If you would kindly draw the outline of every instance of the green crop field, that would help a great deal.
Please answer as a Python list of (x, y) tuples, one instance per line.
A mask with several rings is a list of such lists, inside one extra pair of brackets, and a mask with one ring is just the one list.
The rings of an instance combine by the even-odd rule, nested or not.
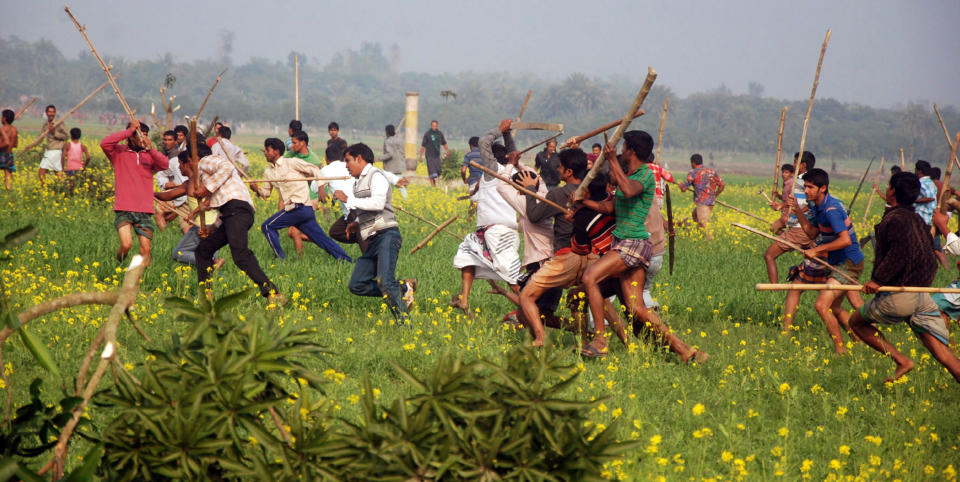
[[(626, 479), (709, 480), (734, 479), (955, 479), (960, 457), (960, 418), (952, 411), (960, 405), (960, 387), (928, 354), (905, 326), (884, 327), (886, 335), (917, 362), (916, 369), (894, 384), (884, 384), (894, 364), (863, 344), (848, 343), (848, 355), (838, 357), (813, 306), (814, 294), (804, 294), (793, 332), (780, 332), (783, 293), (754, 291), (754, 283), (767, 281), (762, 256), (770, 242), (730, 225), (736, 221), (766, 230), (758, 221), (718, 206), (712, 219), (716, 240), (708, 241), (688, 222), (678, 230), (675, 274), (659, 273), (653, 294), (663, 306), (663, 319), (686, 341), (711, 355), (706, 363), (681, 364), (678, 357), (634, 338), (628, 347), (611, 340), (610, 356), (602, 360), (581, 359), (573, 350), (580, 342), (572, 332), (551, 332), (551, 347), (582, 371), (566, 395), (583, 400), (596, 400), (588, 423), (599, 430), (615, 423), (619, 439), (642, 441), (641, 447), (606, 465), (605, 477)], [(332, 352), (309, 367), (328, 381), (325, 411), (353, 422), (361, 416), (362, 380), (367, 376), (380, 403), (414, 391), (393, 366), (424, 374), (445, 352), (498, 360), (513, 346), (528, 343), (528, 335), (499, 322), (513, 307), (478, 283), (470, 300), (477, 316), (467, 317), (447, 305), (459, 288), (460, 273), (451, 266), (457, 242), (442, 234), (413, 256), (406, 253), (434, 228), (398, 213), (404, 242), (397, 268), (398, 277), (417, 277), (420, 283), (410, 329), (397, 327), (382, 301), (350, 295), (346, 287), (352, 265), (335, 261), (313, 244), (305, 244), (303, 258), (298, 258), (288, 237), (281, 237), (287, 260), (275, 260), (258, 226), (277, 206), (273, 199), (257, 202), (256, 223), (250, 233), (251, 246), (264, 269), (290, 301), (285, 308), (266, 313), (274, 323), (316, 329), (316, 342)], [(40, 230), (31, 242), (8, 251), (12, 259), (0, 265), (7, 298), (14, 312), (70, 292), (115, 289), (123, 274), (114, 256), (118, 243), (111, 210), (112, 172), (93, 138), (85, 142), (96, 156), (87, 182), (70, 191), (61, 180), (41, 188), (36, 180), (37, 153), (20, 156), (13, 191), (0, 190), (0, 234), (30, 223)], [(52, 313), (28, 324), (50, 351), (62, 374), (58, 379), (42, 369), (16, 336), (3, 345), (3, 368), (8, 384), (0, 390), (0, 401), (11, 392), (14, 408), (28, 400), (27, 388), (34, 377), (44, 378), (43, 399), (53, 404), (72, 383), (84, 354), (110, 308), (88, 305)], [(120, 356), (126, 370), (138, 377), (151, 357), (147, 349), (160, 347), (185, 329), (164, 306), (164, 297), (198, 298), (195, 271), (170, 259), (180, 232), (174, 227), (155, 234), (152, 265), (146, 270), (133, 317), (153, 341), (144, 340), (127, 324), (119, 325)], [(451, 230), (464, 235), (473, 229), (460, 183), (441, 190), (414, 183), (406, 200), (397, 193), (393, 202), (436, 222), (461, 214)], [(722, 200), (771, 220), (776, 217), (757, 193), (759, 186), (769, 191), (771, 167), (753, 177), (728, 175)], [(216, 273), (214, 290), (217, 297), (252, 286), (246, 276), (229, 262)], [(112, 409), (90, 406), (87, 432), (96, 433), (109, 421)], [(674, 190), (674, 216), (679, 220), (690, 217), (691, 198)], [(830, 190), (848, 204), (856, 186), (852, 181), (841, 181)], [(266, 302), (250, 296), (236, 308), (242, 313), (264, 312)], [(858, 232), (870, 189), (868, 183), (853, 209)], [(958, 276), (954, 266), (940, 270), (935, 284), (944, 286)], [(75, 437), (69, 464), (75, 464), (89, 442)], [(781, 276), (801, 258), (793, 252), (779, 258)], [(265, 165), (256, 145), (249, 145), (255, 173)], [(877, 223), (884, 203), (875, 199), (867, 224)], [(317, 217), (325, 228), (334, 221), (333, 210)], [(351, 257), (360, 255), (355, 244), (346, 248)], [(672, 162), (675, 175), (687, 166)], [(872, 250), (865, 246), (869, 274)]]

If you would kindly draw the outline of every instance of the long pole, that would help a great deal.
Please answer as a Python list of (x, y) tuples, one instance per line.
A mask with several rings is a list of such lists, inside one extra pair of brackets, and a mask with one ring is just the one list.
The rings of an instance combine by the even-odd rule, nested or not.
[(522, 186), (508, 178), (503, 176), (496, 172), (491, 170), (475, 161), (471, 161), (470, 165), (479, 169), (495, 178), (504, 182), (524, 194), (532, 196), (541, 201), (565, 213), (569, 212), (568, 208), (561, 205), (550, 200), (545, 197)]
[(882, 178), (885, 159), (884, 157), (881, 157), (881, 163), (871, 191), (871, 195), (868, 199), (868, 203), (862, 219), (861, 225), (866, 224), (867, 218), (869, 214), (872, 203), (879, 186), (879, 182)]
[[(528, 90), (526, 96), (519, 114), (516, 120), (516, 124), (517, 123), (521, 122), (529, 101), (532, 94), (532, 90)], [(517, 130), (512, 128), (511, 135), (515, 135)]]
[[(400, 206), (395, 206), (393, 208), (400, 212), (408, 215), (422, 222), (430, 225), (434, 227), (439, 227), (439, 225), (420, 216), (406, 210)], [(448, 235), (459, 241), (463, 241), (463, 238), (455, 234), (445, 230), (443, 232)]]
[[(59, 119), (54, 122), (53, 129), (55, 129), (64, 122), (82, 106), (107, 86), (110, 82), (104, 82), (79, 103), (71, 109)], [(50, 131), (51, 129), (48, 127), (29, 145), (22, 150), (24, 152), (39, 144)]]
[[(954, 163), (948, 163), (942, 184), (943, 188), (943, 192), (938, 197), (937, 209), (942, 213), (946, 213), (947, 206), (944, 200), (949, 198), (951, 194), (950, 183), (952, 173), (954, 165)], [(957, 157), (958, 147), (960, 144), (960, 132), (958, 132), (953, 143), (950, 155), (950, 159)]]
[[(953, 147), (949, 133), (942, 116), (940, 112), (936, 103), (934, 103), (933, 106), (946, 139), (948, 143), (948, 148), (952, 150)], [(948, 160), (948, 162), (952, 162), (960, 165), (960, 160), (955, 156), (953, 156), (952, 160)]]
[[(835, 290), (838, 291), (861, 291), (864, 286), (857, 284), (852, 285), (832, 284), (800, 284), (778, 283), (757, 283), (755, 289), (759, 291), (776, 291), (787, 290), (810, 291)], [(882, 292), (930, 293), (960, 294), (960, 288), (917, 287), (915, 286), (880, 286), (877, 291)]]
[[(194, 174), (193, 182), (195, 191), (199, 191), (201, 184), (199, 166), (199, 159), (197, 149), (197, 118), (190, 119), (189, 132), (189, 140), (191, 151), (190, 159), (192, 170)], [(203, 199), (197, 196), (200, 224), (200, 232), (204, 233), (206, 228)]]
[(787, 106), (784, 106), (781, 111), (778, 132), (776, 162), (773, 183), (773, 193), (776, 194), (779, 190), (779, 181), (781, 177), (780, 171), (782, 150), (783, 130), (784, 132), (785, 117), (787, 110)]
[(529, 146), (520, 151), (520, 154), (523, 154), (533, 149), (550, 141), (555, 139), (560, 136), (563, 135), (563, 131), (560, 132)]
[(905, 161), (904, 150), (901, 148), (899, 148), (901, 164), (901, 169), (904, 170), (906, 169), (905, 165)]
[(824, 260), (816, 257), (808, 257), (802, 247), (796, 244), (768, 234), (748, 226), (738, 223), (732, 223), (733, 226), (743, 229), (788, 246), (804, 255), (808, 259), (810, 259), (822, 266), (827, 268), (851, 282), (856, 284), (858, 281), (828, 263)]
[[(115, 78), (111, 72), (111, 68), (107, 66), (85, 32), (87, 26), (82, 26), (73, 14), (69, 7), (65, 6), (65, 11), (73, 22), (80, 33), (86, 42), (90, 50), (100, 65), (120, 102), (130, 121), (134, 122), (134, 113), (125, 99), (116, 82)], [(137, 129), (136, 131), (144, 145), (149, 144), (147, 137), (141, 130)]]
[(299, 77), (299, 66), (298, 55), (295, 55), (294, 60), (295, 94), (295, 119), (298, 120), (300, 119), (300, 100)]
[(296, 178), (274, 179), (244, 179), (243, 182), (248, 183), (261, 183), (270, 182), (268, 183), (285, 182), (310, 181), (327, 181), (348, 180), (353, 178), (349, 176), (339, 176), (335, 177), (310, 177)]
[[(197, 112), (194, 119), (199, 119), (202, 112), (215, 89), (221, 79), (222, 75), (228, 70), (225, 69), (219, 73)], [(214, 132), (214, 136), (219, 133)], [(211, 123), (211, 128), (213, 125)]]
[[(578, 144), (594, 136), (617, 126), (623, 121), (621, 120), (617, 120), (604, 125), (584, 134), (573, 137), (558, 147), (558, 150), (567, 148), (574, 144)], [(645, 111), (641, 109), (633, 116), (636, 118), (645, 115)]]
[(803, 156), (807, 131), (816, 91), (818, 86), (823, 60), (832, 31), (828, 28), (820, 53), (812, 89), (803, 123), (801, 138), (799, 149), (799, 155), (794, 162), (794, 174), (799, 173), (798, 169), (800, 160), (802, 160)]
[[(668, 230), (668, 260), (669, 274), (672, 276), (674, 270), (675, 238), (672, 209), (672, 201), (669, 186), (662, 178), (658, 180), (663, 186), (667, 210)], [(660, 122), (658, 133), (657, 148), (655, 162), (662, 165), (662, 160), (661, 156), (663, 143), (662, 142), (665, 123), (669, 102), (668, 96), (665, 100)]]
[(724, 207), (735, 211), (765, 223), (769, 223), (768, 220), (744, 210), (724, 202), (715, 199), (715, 203)]
[(853, 213), (852, 209), (864, 182), (869, 173), (870, 169), (872, 165), (875, 160), (875, 155), (870, 161), (866, 169), (861, 178), (856, 191), (847, 209), (848, 214)]
[(411, 250), (409, 254), (413, 254), (417, 251), (425, 246), (431, 240), (448, 226), (452, 223), (459, 218), (459, 214), (456, 214), (450, 218), (440, 225), (435, 228), (428, 236), (419, 243)]
[(37, 97), (33, 97), (30, 101), (26, 103), (23, 107), (15, 112), (15, 115), (14, 120), (15, 120), (19, 119), (22, 115), (37, 99)]
[(664, 104), (660, 123), (658, 132), (657, 149), (656, 153), (655, 162), (659, 164), (661, 159), (662, 146), (663, 132), (665, 124), (665, 121), (668, 110), (669, 98), (666, 98)]
[[(631, 122), (636, 116), (651, 89), (653, 84), (656, 79), (658, 74), (652, 67), (648, 67), (648, 73), (644, 82), (633, 103), (627, 113), (623, 118), (607, 144), (615, 147), (619, 142), (622, 136)], [(585, 190), (595, 177), (606, 160), (606, 156), (598, 157), (593, 166), (584, 178), (574, 193), (571, 199), (576, 200), (581, 199)]]

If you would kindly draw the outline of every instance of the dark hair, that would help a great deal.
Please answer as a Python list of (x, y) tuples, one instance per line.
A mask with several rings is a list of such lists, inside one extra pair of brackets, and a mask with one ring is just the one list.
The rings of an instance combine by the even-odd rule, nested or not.
[(903, 171), (902, 170), (900, 166), (899, 166), (893, 165), (890, 170), (892, 176)]
[(703, 164), (703, 160), (702, 155), (698, 154), (700, 153), (694, 153), (690, 158), (691, 163), (695, 165), (701, 165)]
[(890, 179), (889, 186), (894, 189), (895, 198), (898, 205), (906, 207), (911, 207), (920, 194), (921, 190), (921, 185), (919, 179), (914, 173), (902, 171), (893, 175)]
[(654, 142), (650, 134), (642, 130), (632, 130), (623, 134), (624, 148), (632, 150), (638, 159), (642, 162), (651, 162), (653, 159), (653, 148)]
[(51, 105), (47, 105), (44, 110), (48, 110), (52, 108), (55, 110), (56, 110), (56, 107), (54, 105), (50, 104)]
[(264, 148), (271, 148), (278, 151), (282, 155), (285, 151), (285, 147), (284, 142), (277, 138), (267, 138), (264, 142)]
[(13, 123), (15, 118), (15, 114), (13, 110), (9, 109), (4, 109), (2, 112), (2, 116), (3, 120), (7, 122), (8, 124), (12, 124)]
[(219, 130), (219, 128), (224, 126), (224, 123), (222, 121), (218, 121), (214, 124)]
[(930, 172), (931, 166), (929, 162), (925, 160), (917, 160), (915, 164), (915, 170), (919, 171), (925, 175), (929, 176)]
[(506, 155), (508, 152), (506, 148), (503, 144), (498, 142), (491, 145), (491, 149), (492, 153), (499, 164), (503, 165), (507, 164), (507, 160)]
[(162, 137), (170, 136), (175, 138), (176, 136), (176, 132), (173, 130), (168, 130), (164, 132), (163, 131)]
[(294, 139), (301, 141), (305, 143), (309, 143), (309, 136), (303, 131), (296, 131), (290, 136)]
[(294, 131), (295, 132), (304, 130), (301, 121), (294, 119), (296, 120), (291, 120), (288, 127)]
[(479, 141), (479, 137), (477, 136), (473, 136), (468, 140), (468, 144), (471, 148), (476, 147), (478, 147)]
[(560, 162), (563, 168), (572, 170), (574, 179), (582, 180), (586, 174), (587, 170), (587, 157), (585, 152), (578, 148), (564, 150), (559, 153)]
[(941, 178), (942, 170), (938, 167), (931, 167), (931, 168), (928, 174), (933, 180), (940, 180)]
[(232, 131), (230, 127), (226, 126), (222, 126), (218, 129), (217, 133), (218, 131), (219, 136), (225, 139), (230, 139), (232, 135)]
[(781, 171), (786, 171), (792, 174), (793, 173), (795, 172), (794, 166), (790, 164), (785, 164), (781, 166)]
[(340, 129), (340, 127), (338, 123), (336, 122), (330, 122), (328, 125), (328, 130), (334, 129), (339, 131)]
[(820, 187), (829, 186), (829, 176), (827, 172), (819, 168), (815, 168), (807, 171), (804, 175), (803, 179), (805, 183), (808, 182), (819, 188)]
[(598, 148), (602, 149), (602, 145), (599, 143), (595, 143), (591, 146), (591, 150), (593, 148)]
[(69, 132), (72, 140), (79, 140), (82, 134), (81, 129), (74, 127), (75, 128), (71, 128)]
[(387, 137), (391, 137), (396, 135), (396, 129), (394, 125), (390, 124), (385, 127), (385, 132)]
[(597, 174), (588, 186), (589, 196), (591, 200), (599, 202), (604, 200), (608, 197), (607, 186), (609, 183), (609, 179), (606, 173), (598, 172)]
[[(805, 150), (802, 157), (799, 162), (805, 164), (808, 171), (814, 168), (816, 163), (816, 159), (813, 153)], [(794, 153), (794, 160), (797, 160), (799, 156), (799, 152)]]
[[(140, 131), (144, 133), (144, 134), (148, 134), (149, 132), (149, 127), (146, 123), (141, 123), (140, 126)], [(126, 129), (128, 129), (131, 127), (131, 123), (129, 121), (126, 125)]]
[(344, 153), (342, 153), (337, 145), (331, 145), (326, 147), (324, 153), (325, 159), (329, 162), (339, 160), (344, 160), (342, 157)]
[(370, 147), (363, 143), (356, 143), (348, 147), (345, 153), (347, 155), (349, 155), (354, 158), (360, 157), (368, 163), (373, 163), (375, 160), (373, 151)]
[[(202, 158), (212, 154), (211, 148), (206, 143), (205, 137), (201, 134), (197, 132), (196, 139), (197, 157)], [(188, 141), (183, 152), (180, 155), (180, 159), (192, 157), (191, 142)]]
[(186, 137), (189, 133), (189, 129), (184, 125), (176, 125), (174, 129), (174, 133), (183, 133)]
[(431, 120), (430, 124), (436, 123), (439, 124), (437, 120), (433, 119), (435, 120)]

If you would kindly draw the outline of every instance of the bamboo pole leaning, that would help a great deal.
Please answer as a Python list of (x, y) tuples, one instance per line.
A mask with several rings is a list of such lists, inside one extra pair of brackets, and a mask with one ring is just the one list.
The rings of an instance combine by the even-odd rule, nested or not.
[[(778, 130), (777, 150), (774, 176), (773, 183), (773, 193), (780, 192), (779, 185), (781, 174), (781, 167), (782, 145), (785, 117), (787, 110), (787, 106), (784, 106), (781, 111)], [(796, 175), (796, 170), (793, 174)]]
[[(943, 188), (941, 193), (939, 193), (937, 203), (937, 209), (942, 213), (946, 213), (947, 207), (945, 200), (951, 196), (951, 188), (950, 184), (953, 168), (955, 164), (948, 162), (945, 174), (942, 183)], [(957, 157), (958, 148), (960, 145), (960, 132), (958, 132), (952, 145), (950, 155), (950, 159)]]
[(853, 283), (858, 283), (858, 281), (840, 270), (834, 267), (821, 258), (807, 256), (804, 249), (800, 246), (796, 244), (780, 238), (771, 235), (751, 227), (738, 223), (732, 223), (733, 226), (740, 228), (761, 236), (788, 246), (804, 255), (804, 257), (811, 260), (832, 271), (838, 275)]
[[(579, 144), (585, 140), (601, 133), (605, 133), (606, 131), (619, 125), (622, 123), (622, 119), (620, 120), (614, 121), (597, 128), (584, 134), (572, 137), (559, 146), (558, 145), (558, 150), (567, 148), (575, 144)], [(645, 115), (645, 110), (641, 109), (636, 112), (633, 118), (636, 118)]]
[(547, 143), (550, 141), (555, 139), (560, 136), (565, 132), (561, 131), (547, 138), (537, 142), (519, 151), (521, 155), (539, 146)]
[(409, 252), (410, 256), (423, 247), (438, 234), (455, 221), (459, 218), (459, 214), (456, 214), (450, 218), (440, 225), (435, 228), (428, 236), (419, 243)]
[[(414, 218), (422, 222), (430, 225), (436, 228), (440, 227), (439, 225), (420, 216), (411, 212), (406, 210), (400, 206), (393, 205), (393, 208), (398, 211)], [(446, 230), (441, 230), (446, 234), (450, 236), (459, 241), (463, 241), (464, 238)]]
[[(953, 148), (953, 144), (950, 137), (949, 132), (941, 114), (936, 103), (932, 105), (937, 116), (943, 132), (948, 143), (948, 148), (952, 150)], [(960, 166), (960, 161), (955, 154), (950, 161), (949, 159), (948, 162), (952, 162)]]
[(769, 224), (770, 221), (759, 216), (719, 200), (715, 198), (715, 203), (724, 207), (740, 213), (757, 220)]
[(15, 120), (19, 119), (26, 110), (34, 103), (35, 103), (38, 98), (39, 97), (34, 97), (29, 101), (21, 108), (15, 112), (14, 120)]
[[(62, 124), (80, 108), (108, 85), (109, 85), (109, 81), (103, 83), (80, 102), (53, 123), (53, 129), (55, 129)], [(30, 145), (26, 146), (23, 150), (23, 153), (31, 149), (40, 143), (51, 130), (49, 127), (46, 127)]]
[[(754, 288), (758, 291), (778, 291), (787, 290), (810, 291), (835, 290), (836, 291), (861, 291), (865, 286), (857, 284), (850, 285), (838, 284), (806, 284), (774, 283), (757, 283)], [(960, 288), (919, 287), (913, 286), (880, 286), (877, 291), (882, 292), (907, 293), (931, 293), (960, 294)]]
[(315, 181), (329, 181), (348, 180), (353, 178), (349, 176), (336, 176), (334, 177), (308, 177), (296, 178), (274, 179), (244, 179), (243, 183), (264, 183), (271, 182), (269, 183), (280, 182)]
[[(523, 117), (529, 101), (532, 94), (532, 90), (528, 90), (524, 101), (521, 109), (515, 123), (520, 123)], [(516, 135), (516, 129), (511, 129), (511, 135), (514, 136)]]
[(799, 173), (798, 169), (800, 160), (803, 158), (806, 136), (810, 117), (818, 84), (824, 57), (832, 31), (828, 29), (822, 45), (816, 70), (812, 88), (807, 108), (802, 127), (801, 139), (799, 149), (799, 155), (794, 162), (794, 174)]
[(904, 152), (903, 148), (899, 148), (901, 164), (901, 169), (906, 171), (905, 160)]
[(294, 84), (295, 110), (295, 114), (294, 119), (299, 121), (300, 117), (300, 94), (299, 71), (299, 64), (298, 55), (294, 55)]
[(871, 191), (871, 195), (868, 199), (868, 203), (861, 222), (861, 226), (865, 225), (872, 205), (873, 200), (879, 187), (879, 183), (882, 178), (883, 174), (883, 170), (885, 159), (884, 157), (881, 157), (881, 163)]
[(524, 187), (508, 178), (503, 176), (498, 173), (491, 170), (475, 161), (471, 161), (470, 165), (479, 169), (497, 179), (506, 183), (515, 189), (527, 195), (532, 196), (541, 201), (559, 210), (564, 213), (568, 213), (570, 209), (550, 200), (543, 196)]

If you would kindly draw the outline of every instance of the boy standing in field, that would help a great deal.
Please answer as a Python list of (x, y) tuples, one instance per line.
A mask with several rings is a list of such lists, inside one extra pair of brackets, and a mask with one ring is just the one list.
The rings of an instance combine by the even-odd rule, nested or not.
[(686, 182), (680, 186), (681, 191), (686, 191), (692, 187), (694, 191), (694, 198), (695, 208), (692, 214), (693, 219), (705, 233), (708, 240), (713, 240), (712, 233), (708, 226), (709, 221), (716, 197), (721, 194), (725, 186), (722, 180), (713, 169), (704, 167), (702, 155), (698, 154), (693, 154), (690, 159), (691, 169), (687, 176)]
[[(771, 200), (770, 205), (772, 209), (780, 211), (781, 215), (778, 219), (771, 224), (770, 231), (776, 235), (780, 236), (787, 226), (790, 214), (789, 206), (784, 203), (779, 203), (775, 200)], [(790, 164), (784, 164), (781, 168), (781, 176), (784, 186), (790, 186), (792, 190), (794, 167)], [(784, 200), (778, 192), (774, 191), (772, 194), (773, 199), (777, 199)], [(788, 191), (785, 187), (784, 192)], [(776, 281), (776, 275), (773, 280)]]
[(68, 134), (62, 122), (54, 128), (54, 124), (56, 115), (56, 107), (52, 105), (48, 105), (45, 110), (47, 121), (44, 127), (46, 142), (44, 149), (44, 153), (38, 169), (38, 176), (41, 186), (44, 186), (45, 176), (48, 171), (53, 171), (59, 174), (62, 170), (62, 149), (65, 142), (68, 138)]
[(86, 146), (79, 141), (82, 134), (80, 128), (72, 128), (70, 131), (71, 141), (66, 144), (62, 156), (62, 168), (68, 178), (69, 188), (72, 193), (74, 186), (72, 177), (76, 175), (85, 168), (85, 166), (89, 161), (89, 155)]
[[(913, 205), (920, 192), (920, 182), (914, 173), (902, 172), (891, 177), (886, 196), (892, 207), (884, 215), (876, 229), (877, 249), (871, 280), (862, 288), (866, 293), (877, 293), (879, 286), (930, 286), (936, 275), (937, 262), (931, 246), (932, 240), (928, 227), (913, 210)], [(949, 331), (929, 293), (897, 293), (881, 292), (855, 312), (850, 322), (852, 328), (867, 345), (893, 358), (897, 368), (887, 382), (896, 380), (914, 368), (914, 362), (895, 348), (874, 325), (907, 323), (920, 341), (956, 380), (960, 383), (960, 361), (949, 347)]]
[[(793, 175), (793, 166), (785, 165), (782, 172), (784, 176), (783, 193), (773, 193), (774, 198), (780, 198), (780, 202), (774, 200), (769, 204), (772, 209), (782, 211), (786, 217), (785, 222), (786, 230), (777, 237), (805, 249), (813, 246), (813, 241), (800, 225), (799, 216), (806, 216), (807, 210), (807, 202), (804, 190), (804, 176), (807, 171), (814, 168), (816, 160), (814, 154), (805, 150), (798, 164), (798, 174)], [(768, 277), (771, 283), (778, 283), (778, 269), (776, 263), (776, 259), (783, 254), (792, 251), (792, 247), (779, 242), (773, 242), (764, 254)], [(790, 204), (794, 199), (799, 208), (799, 212), (795, 213), (790, 209)], [(799, 152), (794, 155), (795, 162), (799, 156)], [(786, 178), (788, 166), (790, 175)]]
[(2, 118), (2, 124), (0, 124), (0, 168), (4, 173), (6, 190), (12, 189), (12, 173), (16, 171), (13, 150), (18, 144), (18, 130), (12, 125), (15, 119), (15, 112), (10, 109), (4, 109), (0, 115)]
[[(120, 247), (116, 254), (117, 261), (122, 262), (132, 246), (133, 232), (137, 234), (141, 255), (144, 259), (145, 266), (149, 266), (152, 235), (155, 229), (154, 221), (153, 180), (154, 173), (168, 168), (169, 160), (154, 148), (147, 137), (150, 128), (134, 119), (128, 125), (126, 130), (109, 135), (102, 140), (100, 146), (114, 169), (115, 202), (114, 206), (116, 227), (120, 241)], [(137, 130), (141, 131), (143, 136), (137, 135)], [(127, 140), (126, 144), (119, 144), (123, 140)]]
[[(828, 264), (855, 280), (863, 273), (864, 255), (860, 249), (854, 227), (841, 201), (829, 193), (829, 176), (823, 169), (811, 169), (804, 175), (804, 187), (811, 219), (799, 214), (798, 219), (807, 236), (817, 240), (815, 247), (805, 250), (803, 254), (808, 258), (824, 258)], [(845, 350), (839, 324), (850, 332), (849, 320), (851, 315), (842, 307), (845, 292), (836, 290), (823, 290), (818, 295), (815, 306), (831, 337), (837, 354), (843, 354)], [(802, 291), (793, 290), (788, 292), (784, 312), (784, 331), (790, 331)], [(844, 284), (840, 280), (849, 281), (832, 271), (821, 274), (827, 284)], [(856, 310), (864, 304), (857, 291), (846, 291), (846, 297)], [(822, 281), (801, 274), (802, 279), (797, 283)], [(790, 205), (794, 212), (799, 212), (795, 199)], [(804, 268), (811, 265), (805, 263)]]

